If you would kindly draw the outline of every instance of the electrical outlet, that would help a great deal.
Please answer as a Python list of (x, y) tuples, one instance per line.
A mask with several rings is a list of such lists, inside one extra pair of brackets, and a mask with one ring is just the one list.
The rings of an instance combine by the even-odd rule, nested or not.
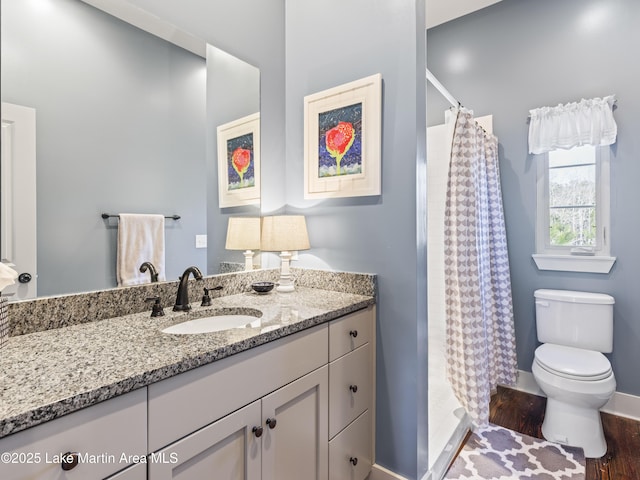
[(207, 248), (207, 235), (196, 235), (195, 238), (195, 247), (196, 249), (203, 248)]

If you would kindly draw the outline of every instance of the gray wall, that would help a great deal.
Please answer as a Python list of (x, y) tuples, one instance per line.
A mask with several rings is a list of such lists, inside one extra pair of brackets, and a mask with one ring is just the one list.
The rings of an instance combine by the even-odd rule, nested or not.
[[(418, 315), (425, 304), (425, 289), (418, 291), (418, 276), (424, 277), (425, 267), (420, 250), (416, 248), (416, 162), (424, 159), (425, 110), (424, 105), (424, 3), (411, 0), (388, 2), (325, 0), (321, 2), (304, 2), (289, 0), (286, 5), (286, 174), (287, 213), (302, 213), (306, 216), (312, 250), (300, 254), (300, 266), (311, 265), (334, 269), (377, 273), (379, 282), (376, 438), (377, 463), (409, 478), (417, 478), (417, 440), (420, 433), (416, 419), (427, 406), (426, 398), (419, 399), (418, 384), (422, 381), (418, 357), (425, 352), (419, 351), (416, 339)], [(381, 72), (383, 80), (382, 196), (309, 201), (303, 199), (303, 96), (370, 75)]]
[[(640, 238), (639, 204), (640, 156), (640, 90), (637, 85), (640, 72), (637, 49), (640, 44), (640, 3), (635, 0), (537, 0), (505, 0), (486, 9), (429, 30), (427, 37), (427, 63), (429, 68), (456, 98), (479, 115), (494, 114), (494, 130), (500, 141), (500, 162), (511, 268), (519, 368), (530, 372), (536, 341), (533, 293), (536, 288), (556, 288), (610, 293), (616, 298), (614, 323), (614, 351), (610, 356), (620, 392), (640, 395), (640, 348), (640, 297), (638, 293), (640, 262), (636, 239)], [(530, 108), (549, 106), (612, 93), (618, 96), (618, 105), (614, 113), (618, 126), (618, 142), (612, 147), (611, 170), (611, 250), (617, 261), (609, 275), (538, 271), (531, 258), (535, 245), (536, 173), (535, 157), (527, 154), (527, 117)], [(427, 93), (429, 100), (428, 125), (442, 123), (442, 111), (449, 106), (431, 87)]]
[(194, 249), (194, 235), (206, 232), (205, 137), (205, 64), (203, 59), (115, 19), (77, 0), (50, 0), (45, 11), (33, 2), (2, 1), (2, 101), (35, 107), (37, 122), (37, 219), (39, 296), (115, 287), (116, 220), (106, 222), (99, 217), (101, 211), (118, 212), (181, 214), (180, 222), (168, 221), (166, 231), (166, 270), (168, 279), (175, 279), (187, 264), (206, 265), (205, 251)]

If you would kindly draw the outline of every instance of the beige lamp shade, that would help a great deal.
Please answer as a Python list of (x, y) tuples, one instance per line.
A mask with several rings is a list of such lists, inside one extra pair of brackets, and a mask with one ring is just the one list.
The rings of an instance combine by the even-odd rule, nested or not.
[(268, 216), (262, 218), (261, 239), (261, 245), (260, 249), (264, 251), (289, 251), (308, 250), (310, 246), (306, 225), (305, 217), (301, 215), (282, 215), (280, 216)]
[(228, 221), (228, 227), (227, 231), (226, 244), (225, 248), (228, 250), (260, 250), (260, 217), (230, 217)]

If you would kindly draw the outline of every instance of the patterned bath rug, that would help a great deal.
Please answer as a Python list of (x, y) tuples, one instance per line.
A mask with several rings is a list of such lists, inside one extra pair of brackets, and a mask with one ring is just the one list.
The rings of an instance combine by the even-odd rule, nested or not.
[(568, 447), (525, 435), (491, 424), (487, 427), (479, 429), (472, 433), (444, 478), (450, 480), (505, 480), (509, 479), (528, 480), (585, 480), (585, 458), (582, 448)]

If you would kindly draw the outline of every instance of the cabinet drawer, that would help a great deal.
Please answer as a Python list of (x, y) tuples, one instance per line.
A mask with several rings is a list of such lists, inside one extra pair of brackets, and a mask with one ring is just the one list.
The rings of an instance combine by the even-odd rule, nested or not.
[(340, 319), (331, 322), (329, 326), (329, 361), (332, 361), (349, 352), (370, 341), (372, 337), (373, 319), (373, 308), (368, 308), (350, 314)]
[(357, 417), (371, 407), (372, 383), (372, 368), (371, 345), (367, 344), (329, 364), (329, 438), (332, 438)]
[(324, 324), (226, 358), (162, 381), (149, 386), (149, 452), (153, 452), (194, 431), (205, 426), (235, 410), (326, 364), (327, 356), (328, 326)]
[(372, 465), (372, 425), (370, 415), (372, 414), (367, 410), (329, 443), (329, 480), (363, 480), (369, 475)]
[[(146, 455), (146, 388), (143, 388), (11, 435), (0, 440), (0, 451), (14, 453), (19, 463), (0, 463), (0, 478), (17, 480), (26, 479), (97, 479), (106, 477), (124, 468), (135, 461), (129, 459), (135, 457), (140, 458)], [(69, 452), (78, 452), (80, 463), (72, 469), (64, 472), (61, 467), (61, 456)]]

